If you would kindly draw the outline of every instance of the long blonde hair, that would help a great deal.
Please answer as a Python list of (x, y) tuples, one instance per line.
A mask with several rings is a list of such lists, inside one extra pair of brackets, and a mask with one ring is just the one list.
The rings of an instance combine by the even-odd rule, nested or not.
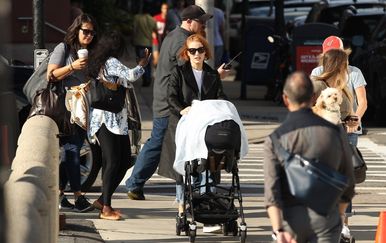
[(350, 50), (332, 49), (321, 55), (320, 60), (320, 64), (323, 68), (323, 73), (318, 76), (312, 76), (313, 80), (322, 81), (326, 82), (327, 86), (339, 89), (346, 95), (351, 103), (353, 102), (353, 96), (349, 90), (347, 85), (348, 81), (348, 57), (351, 52)]

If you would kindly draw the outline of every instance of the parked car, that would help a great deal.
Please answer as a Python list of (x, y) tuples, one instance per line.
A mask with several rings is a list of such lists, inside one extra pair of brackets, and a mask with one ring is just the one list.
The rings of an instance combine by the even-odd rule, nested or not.
[[(241, 50), (242, 46), (242, 40), (243, 36), (241, 22), (242, 15), (243, 9), (243, 0), (234, 0), (230, 13), (230, 20), (229, 18), (230, 26), (229, 32), (230, 40), (230, 49), (231, 55), (235, 55)], [(314, 4), (318, 2), (318, 0), (284, 0), (284, 15), (287, 33), (290, 35), (293, 25), (298, 24), (299, 20), (298, 19), (307, 15), (311, 9)], [(253, 0), (248, 2), (248, 9), (246, 15), (246, 22), (254, 22), (254, 20), (263, 19), (271, 19), (273, 24), (275, 17), (275, 8), (274, 1), (270, 0)]]
[(385, 111), (386, 103), (386, 68), (385, 70), (386, 62), (386, 15), (383, 15), (375, 28), (370, 30), (370, 36), (368, 39), (360, 34), (353, 35), (351, 38), (347, 38), (353, 48), (355, 48), (355, 55), (352, 56), (351, 63), (361, 69), (365, 77), (367, 83), (366, 90), (368, 102), (368, 109), (365, 114), (365, 120), (369, 120), (378, 125), (386, 126), (386, 115)]
[(363, 9), (382, 8), (386, 8), (386, 2), (379, 0), (363, 0), (359, 1), (355, 0), (322, 0), (315, 4), (314, 4), (307, 17), (305, 21), (306, 23), (319, 22), (338, 25), (344, 13), (348, 7), (353, 7), (356, 9)]
[[(12, 89), (16, 97), (17, 110), (19, 117), (19, 124), (21, 129), (28, 116), (31, 105), (28, 102), (22, 90), (24, 85), (33, 72), (33, 66), (26, 65), (21, 62), (15, 61), (11, 63), (4, 57), (0, 55), (0, 60), (8, 70), (12, 78)], [(100, 147), (97, 145), (90, 144), (86, 138), (80, 152), (81, 156), (81, 186), (82, 191), (89, 191), (97, 178), (102, 165), (102, 159)], [(126, 97), (129, 119), (129, 123), (131, 147), (131, 153), (132, 155), (128, 162), (130, 168), (134, 164), (140, 149), (141, 131), (141, 118), (137, 100), (134, 88), (135, 87), (131, 84), (127, 90)]]

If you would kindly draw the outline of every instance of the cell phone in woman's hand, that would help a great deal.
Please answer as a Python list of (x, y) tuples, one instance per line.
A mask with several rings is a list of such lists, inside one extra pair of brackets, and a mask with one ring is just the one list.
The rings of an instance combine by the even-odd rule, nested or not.
[(359, 117), (355, 115), (349, 115), (343, 120), (346, 122), (358, 122), (359, 121)]
[(240, 55), (241, 55), (242, 52), (240, 52), (235, 56), (227, 63), (223, 66), (223, 69), (227, 70), (231, 69), (232, 65), (232, 62)]

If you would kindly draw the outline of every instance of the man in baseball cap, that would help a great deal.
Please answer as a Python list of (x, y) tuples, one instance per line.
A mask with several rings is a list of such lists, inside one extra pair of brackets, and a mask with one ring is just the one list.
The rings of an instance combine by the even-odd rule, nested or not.
[(213, 15), (207, 13), (200, 7), (196, 5), (190, 5), (182, 11), (181, 16), (182, 21), (187, 20), (194, 20), (198, 21), (203, 24), (205, 24), (209, 19), (213, 17)]
[(323, 51), (323, 53), (325, 53), (330, 50), (333, 49), (342, 49), (343, 51), (344, 47), (343, 42), (339, 37), (335, 36), (328, 36), (324, 41), (322, 45)]
[[(153, 127), (151, 136), (144, 145), (140, 153), (137, 158), (133, 171), (130, 177), (126, 182), (126, 186), (128, 190), (128, 195), (129, 199), (138, 200), (145, 200), (143, 189), (144, 185), (157, 169), (160, 157), (163, 141), (168, 125), (169, 109), (167, 89), (168, 89), (168, 82), (170, 74), (176, 65), (180, 64), (178, 57), (178, 52), (190, 35), (197, 33), (204, 33), (206, 21), (213, 17), (206, 13), (201, 7), (194, 5), (190, 5), (182, 11), (181, 15), (182, 23), (173, 30), (167, 34), (163, 42), (160, 50), (159, 61), (155, 73), (153, 92)], [(224, 63), (218, 73), (227, 71), (222, 68)]]

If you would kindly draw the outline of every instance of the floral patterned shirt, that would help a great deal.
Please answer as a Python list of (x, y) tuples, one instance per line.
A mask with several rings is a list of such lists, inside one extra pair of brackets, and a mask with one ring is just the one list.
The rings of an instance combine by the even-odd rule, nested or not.
[[(102, 125), (105, 124), (106, 128), (111, 132), (118, 135), (128, 135), (128, 116), (126, 104), (120, 113), (113, 113), (111, 112), (93, 108), (90, 108), (90, 121), (89, 138), (95, 138), (95, 135)], [(131, 69), (122, 64), (119, 60), (111, 56), (106, 62), (103, 71), (106, 80), (113, 83), (117, 82), (124, 87), (128, 87), (128, 82), (134, 82), (145, 73), (144, 69), (139, 65)]]

